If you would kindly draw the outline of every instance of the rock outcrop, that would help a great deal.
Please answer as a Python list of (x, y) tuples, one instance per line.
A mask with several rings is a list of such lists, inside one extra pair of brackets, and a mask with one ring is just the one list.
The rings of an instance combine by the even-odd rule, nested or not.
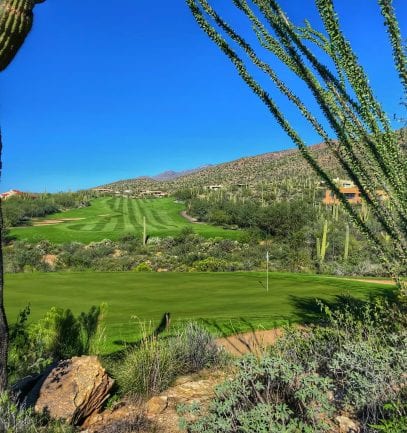
[(32, 391), (38, 394), (35, 405), (35, 411), (40, 413), (45, 412), (49, 414), (52, 418), (65, 420), (68, 424), (79, 425), (87, 418), (91, 415), (99, 411), (101, 407), (108, 397), (114, 382), (107, 374), (96, 357), (90, 356), (82, 356), (59, 362), (50, 372), (43, 382), (39, 383), (37, 389)]

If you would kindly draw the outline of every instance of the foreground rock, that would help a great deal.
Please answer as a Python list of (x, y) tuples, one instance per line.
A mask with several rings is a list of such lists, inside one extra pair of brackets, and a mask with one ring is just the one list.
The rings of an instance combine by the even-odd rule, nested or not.
[(52, 418), (65, 420), (68, 424), (80, 425), (86, 418), (99, 411), (104, 402), (108, 399), (110, 391), (114, 382), (107, 374), (96, 357), (88, 356), (82, 356), (59, 362), (50, 372), (43, 382), (38, 385), (38, 397), (35, 404), (35, 411), (40, 413), (45, 412), (49, 414)]
[(226, 372), (216, 371), (203, 371), (199, 373), (187, 376), (183, 376), (177, 379), (174, 385), (159, 395), (152, 398), (146, 402), (140, 402), (139, 404), (122, 402), (114, 410), (107, 410), (100, 414), (96, 414), (88, 419), (84, 425), (84, 432), (91, 433), (109, 433), (115, 431), (115, 427), (119, 424), (128, 423), (138, 427), (133, 430), (129, 429), (124, 431), (130, 431), (170, 433), (176, 433), (185, 432), (180, 427), (180, 417), (177, 411), (178, 406), (184, 404), (190, 405), (194, 403), (205, 409), (214, 395), (214, 390), (217, 385), (225, 380), (227, 376)]

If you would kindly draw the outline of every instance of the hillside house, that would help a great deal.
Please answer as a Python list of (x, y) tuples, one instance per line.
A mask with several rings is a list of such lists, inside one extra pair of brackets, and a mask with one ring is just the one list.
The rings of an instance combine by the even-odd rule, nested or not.
[(11, 197), (19, 195), (24, 195), (24, 193), (18, 190), (13, 189), (11, 190), (0, 194), (0, 198), (3, 200), (6, 200), (10, 198)]
[(354, 188), (355, 186), (354, 182), (350, 180), (343, 179), (337, 178), (336, 178), (333, 180), (336, 185), (341, 188)]
[(109, 194), (114, 192), (113, 191), (111, 188), (105, 188), (99, 187), (101, 188), (93, 188), (92, 190), (96, 192)]
[[(361, 204), (362, 201), (359, 189), (356, 187), (339, 187), (340, 192), (344, 194), (350, 203), (355, 204)], [(336, 196), (331, 190), (327, 189), (325, 192), (325, 195), (323, 199), (323, 203), (329, 205), (333, 205), (341, 203)]]
[(205, 188), (206, 190), (215, 191), (219, 190), (223, 188), (223, 185), (217, 184), (219, 185), (211, 185), (205, 186)]

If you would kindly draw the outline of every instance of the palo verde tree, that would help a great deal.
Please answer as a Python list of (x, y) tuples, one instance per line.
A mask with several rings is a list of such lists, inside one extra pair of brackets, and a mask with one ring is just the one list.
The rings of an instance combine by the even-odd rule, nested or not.
[[(230, 0), (231, 4), (245, 15), (259, 43), (255, 48), (242, 35), (225, 21), (207, 0), (186, 0), (197, 23), (232, 62), (241, 78), (261, 100), (295, 144), (313, 169), (340, 200), (353, 222), (366, 236), (372, 244), (376, 252), (401, 289), (406, 290), (399, 277), (407, 268), (407, 156), (398, 134), (393, 129), (380, 103), (375, 97), (367, 76), (356, 55), (341, 28), (339, 18), (334, 9), (334, 0), (314, 0), (323, 24), (323, 30), (317, 30), (306, 20), (304, 26), (297, 26), (292, 22), (276, 0)], [(342, 168), (359, 189), (373, 216), (390, 241), (385, 243), (359, 215), (335, 183), (332, 176), (322, 167), (306, 146), (300, 135), (278, 106), (272, 95), (260, 81), (254, 77), (254, 70), (265, 75), (274, 90), (283, 94), (306, 120), (326, 144)], [(394, 9), (391, 0), (377, 0), (392, 47), (394, 63), (404, 91), (407, 92), (407, 75), (406, 54)], [(300, 80), (306, 85), (320, 109), (317, 113), (305, 105), (301, 99), (283, 80), (270, 63), (260, 53), (269, 52)], [(382, 201), (379, 190), (385, 190), (388, 200)], [(327, 129), (333, 130), (336, 136), (333, 140)]]
[[(0, 72), (7, 68), (22, 45), (32, 26), (33, 20), (33, 9), (37, 3), (41, 3), (45, 0), (0, 0)], [(4, 289), (3, 266), (2, 248), (3, 228), (3, 222), (0, 201), (0, 392), (6, 388), (7, 384), (7, 365), (8, 343), (8, 326), (4, 306)], [(0, 133), (0, 177), (2, 166), (2, 138)]]

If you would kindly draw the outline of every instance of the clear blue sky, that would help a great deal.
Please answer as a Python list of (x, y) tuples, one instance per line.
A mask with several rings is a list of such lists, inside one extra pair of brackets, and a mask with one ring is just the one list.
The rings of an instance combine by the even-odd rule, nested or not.
[[(12, 188), (34, 191), (55, 191), (90, 187), (125, 178), (156, 174), (168, 169), (180, 170), (285, 148), (292, 147), (291, 142), (279, 128), (261, 103), (237, 76), (231, 64), (198, 28), (183, 0), (85, 0), (48, 0), (36, 7), (34, 28), (14, 62), (0, 77), (0, 119), (4, 140), (2, 191)], [(367, 69), (371, 83), (388, 114), (401, 113), (400, 101), (401, 91), (392, 67), (390, 51), (375, 0), (336, 0), (347, 34)], [(282, 0), (283, 4), (294, 21), (301, 23), (304, 17), (317, 23), (312, 0)], [(294, 119), (308, 145), (319, 139), (298, 119)], [(402, 24), (407, 21), (407, 4), (406, 0), (394, 0)], [(244, 25), (244, 21), (233, 13), (229, 16), (238, 27)], [(226, 0), (215, 0), (226, 11)], [(278, 99), (285, 110), (289, 107), (284, 100)]]

